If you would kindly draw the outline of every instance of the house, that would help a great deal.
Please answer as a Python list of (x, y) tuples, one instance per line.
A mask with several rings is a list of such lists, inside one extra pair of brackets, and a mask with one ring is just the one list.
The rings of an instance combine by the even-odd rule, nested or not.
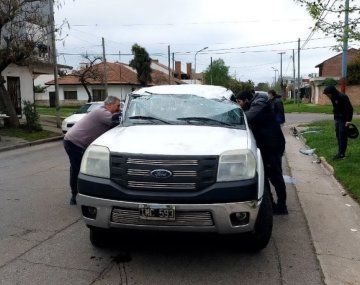
[[(342, 74), (342, 52), (332, 57), (315, 66), (315, 67), (319, 68), (319, 76), (317, 77), (310, 78), (311, 94), (311, 103), (323, 105), (327, 104), (331, 104), (330, 100), (323, 93), (324, 88), (323, 83), (327, 78), (331, 78), (337, 81), (341, 78)], [(346, 93), (354, 106), (360, 106), (360, 85), (351, 85), (346, 87)], [(347, 57), (347, 62), (348, 64), (355, 60), (357, 56), (360, 56), (360, 51), (356, 49), (352, 48), (348, 50)], [(340, 85), (336, 87), (340, 90)]]
[[(26, 100), (31, 102), (35, 102), (34, 85), (34, 78), (42, 74), (53, 74), (54, 66), (52, 60), (50, 45), (51, 46), (50, 30), (51, 30), (50, 23), (43, 29), (38, 28), (38, 34), (41, 31), (46, 34), (42, 42), (38, 42), (35, 51), (37, 56), (28, 61), (26, 65), (20, 66), (15, 64), (11, 64), (0, 73), (6, 81), (5, 86), (12, 100), (16, 113), (20, 116), (22, 115), (23, 101)], [(50, 5), (53, 5), (53, 1), (45, 0), (40, 4), (42, 5), (39, 11), (41, 13), (42, 19), (49, 19), (50, 15)], [(31, 33), (38, 26), (29, 22), (28, 25), (23, 25), (21, 28), (23, 33)], [(36, 38), (41, 35), (35, 35)]]
[[(323, 77), (327, 78), (332, 77), (341, 77), (342, 75), (342, 53), (340, 53), (330, 58), (315, 66), (317, 68), (319, 68), (319, 77)], [(347, 55), (347, 59), (348, 63), (352, 62), (359, 54), (359, 50), (352, 48), (348, 50)]]
[[(125, 96), (132, 91), (141, 87), (141, 85), (137, 78), (137, 74), (135, 70), (125, 63), (115, 62), (107, 62), (106, 65), (103, 63), (96, 64), (93, 68), (98, 71), (99, 74), (105, 74), (104, 69), (105, 65), (106, 75), (98, 79), (89, 79), (87, 86), (93, 101), (101, 101), (105, 99), (105, 78), (107, 78), (108, 91), (108, 95), (116, 96), (122, 100), (125, 100)], [(69, 75), (62, 76), (58, 78), (59, 88), (59, 97), (60, 105), (65, 106), (80, 105), (88, 101), (88, 95), (78, 76), (71, 74)], [(154, 60), (151, 65), (152, 71), (152, 82), (148, 85), (162, 85), (169, 84), (168, 68)], [(43, 100), (37, 101), (38, 104), (45, 105), (52, 104), (53, 95), (50, 91), (48, 100)], [(170, 79), (170, 84), (182, 84), (184, 83), (180, 80), (171, 76)], [(54, 80), (46, 83), (47, 86), (54, 86)]]

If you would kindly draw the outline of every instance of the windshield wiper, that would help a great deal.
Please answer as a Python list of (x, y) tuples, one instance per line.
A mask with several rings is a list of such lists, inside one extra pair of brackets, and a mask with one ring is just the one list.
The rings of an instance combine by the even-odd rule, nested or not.
[(193, 121), (208, 122), (213, 122), (218, 124), (223, 125), (234, 127), (234, 125), (221, 121), (209, 118), (203, 117), (185, 117), (181, 118), (177, 118), (177, 120), (189, 121)]
[(166, 124), (171, 124), (170, 122), (163, 120), (162, 119), (150, 116), (130, 116), (132, 117), (128, 117), (128, 119), (133, 119), (146, 120), (150, 120), (162, 122)]

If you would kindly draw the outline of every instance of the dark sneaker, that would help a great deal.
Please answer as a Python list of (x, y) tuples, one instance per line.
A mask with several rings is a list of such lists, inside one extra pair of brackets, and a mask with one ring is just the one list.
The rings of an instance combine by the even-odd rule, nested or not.
[(333, 158), (333, 160), (340, 160), (345, 158), (345, 155), (343, 154), (336, 154)]
[(70, 200), (70, 205), (77, 205), (76, 196), (77, 195), (72, 195), (71, 199)]
[(288, 215), (287, 205), (286, 207), (286, 205), (282, 205), (276, 204), (274, 208), (273, 209), (273, 214), (276, 215)]

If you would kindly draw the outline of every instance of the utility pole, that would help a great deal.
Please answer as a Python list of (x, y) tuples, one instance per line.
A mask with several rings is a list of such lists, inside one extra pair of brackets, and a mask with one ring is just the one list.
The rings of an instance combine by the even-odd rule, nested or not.
[(54, 73), (55, 93), (55, 98), (56, 116), (56, 120), (57, 128), (60, 128), (61, 126), (60, 110), (59, 95), (58, 73), (57, 57), (56, 46), (55, 30), (54, 9), (54, 0), (50, 1), (49, 0), (50, 10), (50, 18), (51, 34), (52, 52), (51, 57), (52, 55), (52, 59), (54, 66)]
[[(121, 58), (121, 53), (119, 50), (119, 82), (121, 83), (122, 73)], [(123, 92), (122, 83), (121, 85), (120, 83), (120, 89), (121, 94), (120, 96), (122, 101)]]
[(295, 102), (295, 86), (296, 78), (295, 63), (295, 52), (293, 48), (292, 53), (293, 69), (293, 89), (292, 87), (293, 94), (294, 104)]
[(282, 66), (282, 57), (284, 53), (285, 55), (285, 52), (281, 52), (279, 53), (280, 55), (280, 87), (282, 92), (283, 90), (283, 81)]
[(175, 65), (174, 67), (175, 63), (175, 56), (173, 51), (172, 56), (172, 77), (176, 77), (174, 75), (175, 70), (174, 72)]
[(105, 83), (104, 81), (105, 91), (105, 97), (109, 96), (108, 95), (108, 86), (107, 69), (107, 63), (105, 53), (106, 55), (105, 50), (105, 41), (103, 37), (102, 36), (102, 41), (103, 57), (104, 71), (104, 75)]
[(341, 92), (345, 93), (346, 87), (347, 67), (347, 57), (348, 43), (349, 23), (348, 25), (349, 19), (349, 15), (348, 17), (349, 11), (349, 0), (345, 0), (345, 19), (343, 37), (343, 45), (342, 64), (342, 69), (341, 88)]
[(210, 70), (210, 85), (213, 85), (213, 80), (212, 71), (212, 67), (213, 61), (211, 56)]
[(278, 70), (276, 68), (272, 67), (271, 67), (274, 71), (275, 72), (274, 83), (274, 89), (275, 89), (277, 81), (276, 72), (278, 72)]
[(171, 61), (170, 54), (170, 45), (168, 45), (168, 82), (170, 86), (171, 82), (171, 76), (170, 61)]
[(301, 85), (300, 76), (300, 37), (298, 40), (298, 85), (297, 83), (298, 87), (296, 98), (296, 100), (299, 104), (300, 100), (300, 89)]
[(203, 51), (209, 48), (207, 47), (205, 47), (201, 49), (197, 51), (196, 50), (194, 61), (194, 74), (193, 76), (194, 82), (193, 82), (195, 85), (196, 81), (195, 77), (196, 75), (196, 58), (198, 53)]

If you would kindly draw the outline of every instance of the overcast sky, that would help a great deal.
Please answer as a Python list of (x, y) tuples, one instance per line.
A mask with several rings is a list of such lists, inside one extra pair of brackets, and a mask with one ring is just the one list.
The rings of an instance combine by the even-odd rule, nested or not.
[[(280, 71), (280, 52), (286, 52), (283, 56), (283, 76), (292, 76), (292, 49), (297, 49), (297, 39), (306, 40), (313, 26), (313, 22), (304, 9), (291, 0), (273, 0), (269, 1), (259, 0), (222, 0), (218, 1), (192, 0), (152, 0), (67, 0), (62, 7), (55, 11), (57, 25), (67, 18), (71, 29), (65, 28), (62, 36), (68, 35), (63, 42), (58, 43), (59, 62), (77, 67), (82, 57), (76, 54), (102, 54), (101, 37), (105, 37), (107, 60), (129, 63), (132, 44), (137, 43), (146, 48), (153, 59), (158, 59), (167, 66), (167, 46), (171, 45), (171, 52), (175, 52), (175, 60), (180, 60), (183, 64), (183, 71), (187, 71), (184, 64), (191, 61), (194, 67), (195, 52), (203, 48), (208, 47), (204, 52), (197, 55), (197, 72), (203, 71), (210, 63), (210, 58), (217, 59), (221, 57), (230, 68), (230, 74), (241, 80), (251, 79), (255, 82), (273, 82), (275, 73), (272, 67)], [(337, 53), (328, 47), (335, 44), (334, 40), (321, 33), (316, 33), (301, 52), (301, 74), (305, 76), (318, 70), (314, 66)], [(276, 43), (291, 42), (286, 44)]]

